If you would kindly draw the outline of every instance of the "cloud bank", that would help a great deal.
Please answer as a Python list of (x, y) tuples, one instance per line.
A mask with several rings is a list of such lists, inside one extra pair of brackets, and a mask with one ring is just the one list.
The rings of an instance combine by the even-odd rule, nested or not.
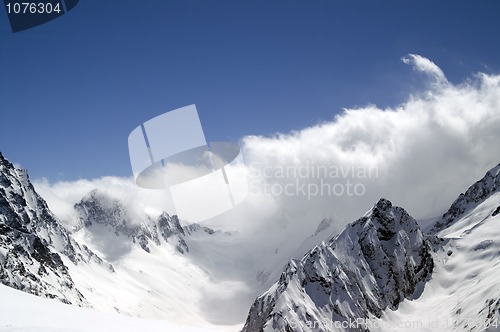
[[(427, 218), (444, 212), (456, 197), (489, 169), (500, 161), (500, 76), (479, 73), (461, 84), (455, 85), (449, 82), (440, 68), (430, 60), (418, 55), (410, 54), (401, 60), (427, 76), (427, 87), (425, 91), (409, 96), (407, 101), (399, 105), (383, 109), (373, 105), (357, 108), (347, 108), (331, 120), (299, 131), (267, 137), (249, 136), (243, 138), (241, 144), (247, 169), (250, 192), (245, 201), (232, 210), (208, 222), (231, 228), (248, 229), (273, 228), (293, 233), (306, 231), (312, 233), (322, 218), (334, 218), (338, 231), (347, 223), (358, 218), (382, 196), (407, 209), (416, 218)], [(53, 183), (43, 180), (35, 181), (35, 185), (56, 215), (71, 221), (73, 204), (91, 189), (98, 188), (124, 200), (138, 212), (146, 210), (152, 214), (171, 209), (168, 203), (168, 194), (161, 191), (140, 189), (133, 184), (131, 179), (108, 177), (100, 179)]]

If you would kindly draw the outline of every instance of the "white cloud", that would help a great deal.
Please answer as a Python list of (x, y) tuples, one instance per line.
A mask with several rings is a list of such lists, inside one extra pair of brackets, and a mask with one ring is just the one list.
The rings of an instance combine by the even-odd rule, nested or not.
[(439, 83), (448, 83), (448, 82), (443, 72), (435, 63), (428, 59), (419, 55), (414, 54), (410, 54), (400, 59), (405, 63), (413, 66), (415, 70), (425, 73), (432, 77)]
[[(286, 234), (296, 234), (297, 240), (305, 232), (312, 233), (322, 218), (333, 217), (336, 221), (338, 229), (359, 217), (382, 196), (405, 208), (417, 218), (429, 217), (443, 212), (460, 193), (500, 161), (500, 76), (480, 74), (460, 85), (450, 84), (441, 69), (431, 61), (419, 55), (409, 54), (403, 61), (430, 75), (433, 83), (422, 94), (411, 96), (404, 104), (383, 109), (373, 105), (345, 110), (330, 121), (292, 133), (276, 135), (272, 137), (248, 136), (242, 139), (243, 154), (249, 170), (250, 195), (244, 202), (231, 211), (214, 219), (209, 223), (239, 228), (245, 227), (282, 230), (286, 229)], [(147, 208), (156, 213), (164, 209), (171, 211), (167, 203), (168, 195), (163, 191), (148, 190), (137, 188), (130, 179), (108, 177), (100, 179), (50, 184), (45, 181), (36, 181), (36, 186), (55, 213), (63, 217), (71, 218), (71, 206), (87, 192), (96, 187), (125, 200), (138, 210)]]
[[(342, 169), (354, 167), (378, 170), (378, 177), (351, 179), (365, 186), (366, 192), (363, 196), (334, 195), (313, 197), (310, 201), (295, 197), (284, 200), (285, 209), (302, 210), (319, 210), (336, 218), (343, 223), (358, 217), (380, 197), (386, 197), (407, 209), (416, 217), (426, 217), (438, 214), (448, 207), (456, 197), (490, 168), (500, 161), (500, 76), (480, 74), (472, 80), (460, 85), (449, 84), (442, 71), (432, 61), (417, 55), (410, 55), (404, 60), (444, 84), (433, 84), (424, 92), (395, 107), (383, 109), (373, 106), (345, 110), (332, 121), (289, 134), (272, 137), (261, 137), (253, 136), (244, 138), (246, 160), (257, 161), (276, 168), (282, 165), (293, 165), (298, 168), (310, 164), (335, 166)], [(268, 179), (282, 184), (290, 179)], [(300, 180), (319, 183), (318, 179)], [(345, 178), (336, 180), (342, 182)]]

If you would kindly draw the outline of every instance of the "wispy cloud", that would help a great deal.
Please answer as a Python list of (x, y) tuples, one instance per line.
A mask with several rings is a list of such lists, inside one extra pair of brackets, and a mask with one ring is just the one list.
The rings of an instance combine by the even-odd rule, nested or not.
[(432, 77), (439, 83), (448, 83), (448, 82), (443, 72), (435, 63), (428, 59), (419, 55), (415, 54), (410, 54), (402, 58), (402, 60), (405, 64), (412, 65), (415, 70), (425, 73)]

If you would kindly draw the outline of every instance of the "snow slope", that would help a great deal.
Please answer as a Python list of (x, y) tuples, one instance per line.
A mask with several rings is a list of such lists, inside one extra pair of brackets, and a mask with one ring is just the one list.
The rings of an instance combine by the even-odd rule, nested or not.
[(197, 327), (175, 324), (162, 320), (147, 320), (129, 317), (113, 313), (103, 313), (90, 309), (86, 309), (64, 304), (55, 300), (45, 299), (13, 289), (4, 285), (0, 285), (0, 331), (11, 332), (27, 331), (48, 332), (75, 332), (79, 331), (106, 332), (112, 331), (131, 332), (144, 331), (157, 332), (203, 332), (226, 331), (237, 331), (236, 327), (229, 328), (213, 327)]

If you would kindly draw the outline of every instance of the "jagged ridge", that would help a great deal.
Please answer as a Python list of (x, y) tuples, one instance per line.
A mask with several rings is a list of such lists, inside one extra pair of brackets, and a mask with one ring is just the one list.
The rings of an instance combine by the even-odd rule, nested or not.
[(78, 214), (79, 220), (79, 225), (75, 231), (78, 231), (84, 228), (88, 229), (92, 229), (93, 225), (97, 224), (105, 227), (108, 232), (112, 232), (117, 236), (123, 236), (131, 239), (133, 243), (138, 243), (144, 251), (150, 253), (150, 242), (157, 246), (161, 246), (160, 237), (166, 242), (174, 245), (178, 252), (182, 254), (189, 252), (189, 247), (185, 239), (195, 232), (205, 232), (209, 234), (215, 234), (214, 230), (207, 227), (203, 227), (197, 224), (192, 224), (183, 227), (176, 215), (170, 216), (167, 212), (163, 212), (156, 220), (150, 216), (145, 214), (142, 218), (131, 216), (128, 210), (121, 201), (95, 189), (90, 192), (81, 199), (74, 207)]
[(499, 164), (487, 172), (483, 178), (468, 188), (465, 193), (461, 193), (457, 199), (453, 203), (449, 209), (435, 224), (429, 232), (431, 234), (436, 234), (442, 230), (449, 227), (451, 225), (467, 212), (473, 209), (478, 205), (500, 189), (500, 164)]
[(67, 256), (75, 264), (92, 259), (94, 255), (88, 248), (79, 246), (59, 223), (48, 208), (46, 203), (35, 191), (25, 170), (17, 169), (0, 154), (0, 280), (3, 284), (37, 295), (58, 299), (66, 303), (72, 303), (80, 305), (88, 305), (81, 293), (76, 289), (67, 267), (61, 258), (60, 254)]

